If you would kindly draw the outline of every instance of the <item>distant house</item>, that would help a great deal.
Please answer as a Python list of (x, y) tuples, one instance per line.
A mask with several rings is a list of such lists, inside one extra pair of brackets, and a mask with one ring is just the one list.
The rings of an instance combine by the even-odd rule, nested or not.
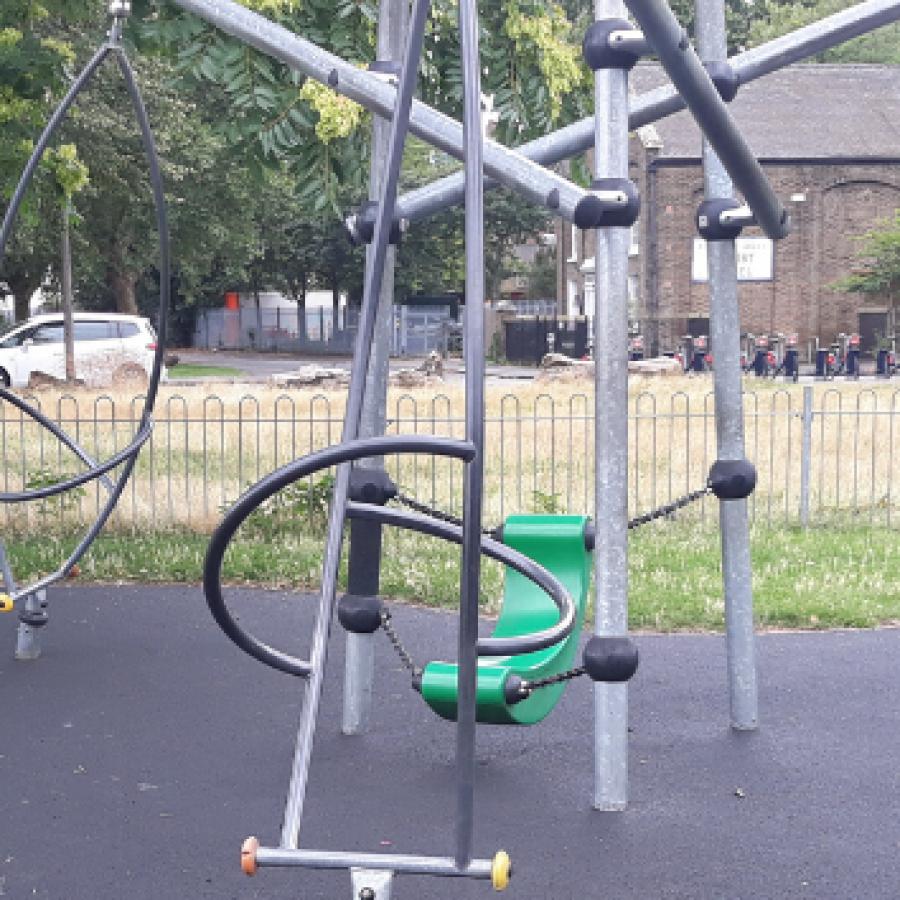
[[(900, 65), (796, 65), (743, 86), (729, 109), (792, 217), (793, 233), (774, 245), (757, 229), (745, 229), (738, 246), (742, 330), (757, 334), (798, 333), (802, 343), (817, 337), (828, 343), (838, 332), (861, 332), (865, 349), (900, 325), (889, 298), (838, 291), (833, 285), (852, 271), (861, 236), (900, 208)], [(641, 128), (631, 139), (631, 174), (642, 194), (641, 216), (632, 233), (629, 296), (633, 331), (641, 331), (654, 353), (674, 348), (682, 334), (708, 334), (709, 309), (704, 242), (697, 237), (693, 217), (703, 194), (700, 132), (686, 111)], [(558, 228), (558, 293), (571, 313), (592, 311), (595, 303), (593, 281), (594, 235), (566, 225)], [(658, 65), (640, 64), (632, 71), (631, 86), (638, 95), (667, 82), (665, 74)]]

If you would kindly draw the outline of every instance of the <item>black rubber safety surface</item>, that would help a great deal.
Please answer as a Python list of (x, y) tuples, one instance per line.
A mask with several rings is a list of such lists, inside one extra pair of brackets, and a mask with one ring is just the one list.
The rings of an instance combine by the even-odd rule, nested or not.
[[(631, 685), (630, 806), (625, 814), (592, 811), (593, 706), (590, 683), (576, 681), (547, 721), (531, 728), (479, 728), (476, 848), (479, 857), (506, 848), (515, 863), (509, 898), (773, 898), (897, 898), (900, 887), (900, 630), (763, 635), (758, 638), (761, 726), (755, 734), (729, 731), (723, 637), (712, 635), (638, 636), (642, 665)], [(246, 658), (216, 630), (196, 587), (72, 587), (53, 591), (42, 660), (13, 662), (15, 619), (0, 617), (0, 897), (63, 900), (245, 900), (350, 900), (348, 873), (265, 869), (251, 880), (239, 873), (239, 844), (250, 833), (277, 844), (303, 684)], [(376, 710), (370, 733), (362, 737), (340, 736), (343, 635), (338, 627), (332, 646), (301, 844), (320, 849), (453, 855), (454, 727), (432, 716), (409, 684), (383, 634), (377, 638)], [(292, 649), (306, 653), (312, 603), (292, 595), (246, 591), (241, 603), (273, 633), (298, 635)], [(453, 651), (456, 621), (451, 614), (395, 607), (395, 627), (420, 662)], [(394, 882), (393, 900), (466, 899), (493, 896), (488, 882), (404, 876)]]

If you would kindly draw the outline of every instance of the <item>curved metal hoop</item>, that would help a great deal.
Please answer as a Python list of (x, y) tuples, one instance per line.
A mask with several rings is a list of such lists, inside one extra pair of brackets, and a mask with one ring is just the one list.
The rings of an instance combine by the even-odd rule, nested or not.
[[(474, 454), (474, 448), (467, 442), (427, 436), (390, 437), (359, 439), (318, 451), (287, 464), (253, 485), (236, 501), (212, 536), (204, 565), (203, 584), (208, 606), (215, 620), (230, 639), (245, 652), (269, 666), (285, 673), (303, 677), (312, 673), (309, 661), (288, 655), (260, 641), (245, 630), (232, 615), (225, 602), (221, 581), (221, 569), (225, 552), (241, 524), (268, 499), (280, 490), (300, 479), (332, 466), (358, 459), (396, 453), (430, 453), (469, 461)], [(560, 620), (553, 626), (535, 634), (519, 637), (478, 639), (477, 650), (481, 656), (504, 656), (535, 651), (559, 642), (571, 633), (576, 619), (574, 603), (566, 589), (552, 574), (525, 556), (498, 542), (484, 537), (481, 544), (482, 553), (515, 569), (547, 591), (560, 610)], [(460, 528), (426, 517), (359, 504), (350, 504), (347, 511), (351, 516), (376, 519), (384, 523), (416, 531), (458, 543), (463, 542)]]
[[(87, 470), (61, 482), (38, 489), (0, 493), (0, 502), (23, 502), (57, 495), (95, 479), (102, 479), (109, 492), (107, 499), (87, 533), (59, 570), (30, 586), (14, 591), (13, 597), (18, 598), (42, 589), (64, 577), (86, 551), (109, 519), (131, 475), (140, 449), (151, 435), (153, 426), (152, 413), (158, 392), (166, 343), (171, 292), (171, 254), (167, 212), (160, 163), (148, 115), (131, 67), (120, 44), (114, 40), (102, 45), (73, 83), (45, 127), (23, 172), (0, 227), (0, 259), (1, 263), (21, 205), (41, 159), (75, 99), (87, 85), (107, 56), (115, 56), (136, 116), (147, 161), (154, 202), (159, 243), (160, 300), (157, 322), (157, 343), (149, 382), (137, 431), (131, 442), (121, 451), (102, 463), (96, 463), (85, 450), (35, 407), (5, 390), (0, 390), (0, 398), (11, 403), (48, 430), (88, 466)], [(114, 483), (106, 477), (106, 473), (125, 463)]]

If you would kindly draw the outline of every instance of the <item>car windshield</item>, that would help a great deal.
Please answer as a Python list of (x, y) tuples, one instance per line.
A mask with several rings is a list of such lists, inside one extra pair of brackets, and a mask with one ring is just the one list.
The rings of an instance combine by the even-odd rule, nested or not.
[(5, 335), (0, 341), (0, 349), (6, 349), (21, 346), (24, 340), (32, 336), (34, 328), (25, 328), (16, 331), (10, 334)]

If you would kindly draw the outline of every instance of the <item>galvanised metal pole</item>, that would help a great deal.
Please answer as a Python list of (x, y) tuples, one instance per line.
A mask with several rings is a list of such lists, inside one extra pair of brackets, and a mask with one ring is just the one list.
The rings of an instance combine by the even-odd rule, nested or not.
[[(232, 0), (170, 0), (176, 5), (196, 15), (225, 32), (359, 103), (371, 111), (386, 118), (392, 118), (397, 91), (373, 74), (360, 69)], [(552, 210), (556, 214), (587, 227), (597, 207), (597, 198), (573, 183), (493, 141), (486, 140), (483, 147), (483, 161), (486, 172), (536, 204)], [(414, 102), (410, 119), (410, 132), (458, 159), (462, 159), (464, 142), (463, 130), (458, 122), (420, 102)], [(610, 206), (625, 207), (628, 198), (605, 198)]]
[[(729, 61), (742, 85), (815, 55), (860, 35), (900, 20), (900, 0), (869, 0), (754, 48), (735, 55)], [(550, 165), (586, 152), (594, 143), (594, 117), (587, 117), (566, 127), (516, 148), (519, 154), (537, 163)], [(401, 196), (398, 202), (398, 210), (404, 219), (416, 221), (463, 202), (463, 176), (457, 172)], [(632, 100), (628, 125), (632, 131), (684, 109), (685, 101), (672, 85), (664, 85)], [(486, 190), (496, 187), (498, 182), (488, 179), (485, 184)]]
[(485, 287), (484, 283), (483, 146), (477, 0), (459, 0), (459, 29), (463, 83), (463, 128), (465, 191), (465, 250), (466, 264), (464, 354), (466, 374), (466, 439), (475, 449), (474, 458), (465, 465), (464, 486), (459, 633), (458, 638), (458, 695), (456, 741), (457, 786), (456, 865), (463, 869), (471, 863), (473, 846), (477, 651), (484, 465), (484, 315)]
[[(720, 501), (719, 517), (720, 523), (731, 727), (740, 730), (752, 730), (758, 726), (758, 712), (749, 527), (746, 500)], [(733, 240), (707, 241), (709, 275), (711, 344), (714, 357), (714, 390), (718, 458), (725, 460), (743, 459), (745, 455), (743, 403), (740, 358), (740, 325), (735, 244)], [(723, 61), (727, 56), (724, 8), (724, 0), (696, 0), (696, 31), (700, 55), (704, 62)], [(733, 197), (733, 185), (710, 143), (703, 140), (703, 157), (705, 189), (707, 199)]]
[[(430, 0), (417, 0), (412, 17), (391, 129), (384, 180), (378, 208), (373, 239), (374, 257), (365, 285), (341, 442), (346, 443), (357, 438), (382, 278), (383, 269), (393, 218), (396, 192), (426, 23), (430, 9)], [(330, 510), (320, 597), (310, 656), (310, 674), (303, 704), (281, 834), (281, 848), (297, 849), (319, 705), (322, 693), (328, 641), (333, 614), (349, 483), (349, 465), (343, 464), (338, 467)]]
[(801, 455), (800, 498), (799, 516), (801, 526), (806, 529), (809, 524), (809, 512), (812, 444), (813, 414), (813, 387), (808, 385), (803, 388)]
[[(386, 424), (386, 404), (393, 317), (395, 246), (389, 246), (386, 255), (359, 429), (361, 438), (384, 435)], [(347, 632), (342, 723), (342, 732), (348, 735), (361, 734), (369, 729), (373, 692), (375, 635)], [(379, 522), (351, 523), (348, 565), (360, 574), (350, 592), (378, 595), (382, 532)], [(380, 0), (376, 51), (377, 60), (400, 63), (403, 53), (403, 43), (408, 30), (409, 0)], [(381, 191), (390, 135), (390, 123), (376, 115), (373, 119), (369, 198), (376, 201)], [(360, 468), (383, 469), (383, 459), (360, 460)], [(367, 273), (374, 260), (374, 249), (370, 243), (366, 255)]]
[[(625, 635), (628, 628), (627, 519), (628, 378), (627, 363), (628, 325), (627, 284), (630, 229), (623, 226), (596, 229), (594, 342), (595, 354), (595, 510), (596, 538), (594, 556), (596, 595), (595, 633), (599, 635)], [(595, 711), (595, 744), (594, 807), (600, 810), (623, 810), (627, 804), (627, 684), (594, 684)], [(625, 69), (598, 69), (595, 74), (595, 148), (594, 171), (597, 178), (628, 178), (628, 75)], [(621, 0), (594, 0), (595, 19), (627, 18), (627, 12)]]

